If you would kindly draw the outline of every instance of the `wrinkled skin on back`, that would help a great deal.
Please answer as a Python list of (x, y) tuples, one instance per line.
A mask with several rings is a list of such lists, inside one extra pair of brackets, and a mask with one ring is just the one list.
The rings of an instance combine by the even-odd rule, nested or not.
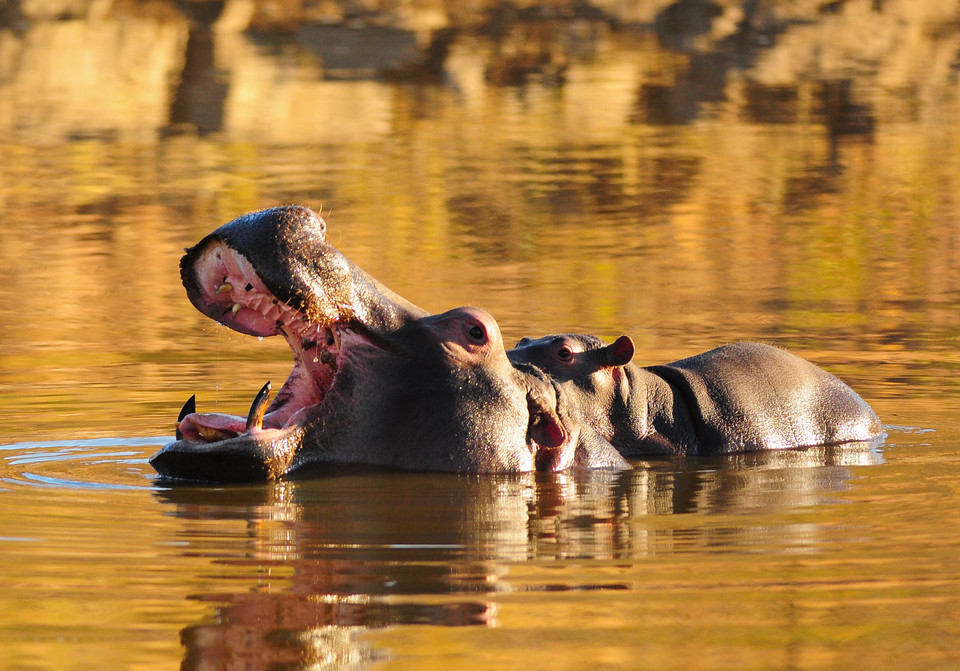
[(248, 214), (222, 226), (188, 250), (181, 262), (181, 274), (189, 299), (202, 313), (239, 332), (260, 336), (283, 335), (293, 351), (294, 369), (269, 406), (267, 385), (254, 400), (247, 417), (196, 412), (191, 397), (178, 419), (177, 438), (152, 457), (151, 465), (165, 478), (200, 481), (249, 481), (270, 479), (317, 464), (361, 464), (408, 469), (466, 472), (493, 472), (628, 467), (618, 453), (579, 417), (576, 405), (569, 403), (553, 381), (532, 365), (513, 366), (508, 360), (496, 320), (477, 308), (458, 308), (439, 315), (430, 315), (380, 284), (327, 244), (324, 220), (304, 207), (284, 207)]
[(592, 335), (564, 334), (534, 339), (524, 338), (507, 355), (516, 364), (533, 364), (552, 376), (580, 411), (583, 418), (627, 457), (655, 454), (711, 454), (830, 445), (879, 440), (883, 435), (882, 423), (869, 405), (842, 381), (813, 364), (784, 350), (758, 343), (733, 343), (669, 364), (643, 368), (631, 363), (635, 347), (626, 335), (609, 345)]

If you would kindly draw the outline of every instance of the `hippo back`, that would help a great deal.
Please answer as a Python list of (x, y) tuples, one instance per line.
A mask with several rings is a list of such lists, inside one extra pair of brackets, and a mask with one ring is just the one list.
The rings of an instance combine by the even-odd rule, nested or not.
[(882, 435), (882, 424), (872, 408), (855, 392), (838, 378), (802, 358), (780, 349), (758, 343), (738, 343), (723, 346), (695, 356), (665, 365), (648, 367), (648, 371), (665, 379), (679, 393), (685, 395), (701, 454), (791, 448), (873, 440)]

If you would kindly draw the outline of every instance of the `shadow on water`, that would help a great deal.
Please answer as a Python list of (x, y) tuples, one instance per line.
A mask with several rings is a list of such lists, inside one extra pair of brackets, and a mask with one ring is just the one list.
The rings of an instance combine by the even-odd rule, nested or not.
[[(789, 452), (647, 462), (626, 473), (529, 474), (506, 476), (468, 476), (350, 470), (266, 485), (220, 488), (182, 486), (158, 489), (155, 496), (181, 520), (182, 554), (207, 556), (222, 571), (256, 567), (257, 584), (242, 581), (239, 591), (193, 594), (194, 599), (211, 605), (211, 616), (181, 629), (185, 668), (197, 669), (244, 660), (257, 669), (283, 664), (325, 664), (356, 669), (390, 655), (361, 637), (362, 632), (400, 626), (495, 627), (498, 610), (494, 595), (515, 592), (575, 592), (635, 590), (634, 582), (612, 579), (585, 582), (560, 578), (536, 584), (511, 576), (511, 566), (524, 563), (625, 562), (653, 553), (748, 552), (752, 546), (779, 546), (783, 552), (802, 552), (826, 542), (815, 524), (778, 520), (775, 515), (835, 501), (854, 476), (850, 468), (882, 463), (882, 455), (874, 445), (849, 445)], [(217, 544), (223, 533), (217, 522), (241, 522), (246, 530), (229, 547)], [(774, 518), (761, 529), (727, 518), (758, 510)], [(660, 515), (700, 520), (681, 527), (644, 522)]]

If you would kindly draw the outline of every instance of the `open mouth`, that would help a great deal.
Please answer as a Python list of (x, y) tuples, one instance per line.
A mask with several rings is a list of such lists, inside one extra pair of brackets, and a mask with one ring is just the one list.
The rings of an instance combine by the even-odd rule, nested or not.
[(257, 394), (246, 417), (214, 413), (196, 414), (193, 397), (185, 405), (178, 419), (176, 436), (178, 440), (206, 443), (218, 442), (250, 433), (269, 439), (265, 432), (280, 431), (296, 426), (301, 426), (320, 414), (324, 402), (330, 395), (344, 360), (343, 353), (350, 343), (369, 342), (358, 325), (334, 320), (319, 323), (308, 315), (301, 305), (294, 305), (295, 299), (282, 301), (265, 286), (251, 264), (240, 254), (221, 242), (213, 241), (184, 270), (185, 280), (190, 286), (194, 303), (201, 311), (222, 324), (243, 333), (259, 336), (283, 335), (293, 352), (294, 364), (291, 372), (271, 403), (269, 381)]

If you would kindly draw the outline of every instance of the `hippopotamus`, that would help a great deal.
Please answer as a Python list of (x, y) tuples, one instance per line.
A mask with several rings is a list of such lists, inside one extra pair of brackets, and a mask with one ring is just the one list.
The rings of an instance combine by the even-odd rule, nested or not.
[(273, 479), (315, 464), (359, 464), (406, 469), (465, 472), (561, 471), (570, 468), (625, 468), (629, 466), (608, 442), (583, 421), (558, 384), (534, 366), (509, 362), (498, 324), (490, 314), (477, 308), (461, 307), (433, 316), (386, 288), (327, 243), (325, 221), (308, 208), (290, 206), (246, 214), (218, 228), (187, 250), (181, 261), (181, 278), (190, 301), (204, 314), (235, 331), (260, 337), (281, 335), (293, 351), (294, 368), (271, 403), (269, 382), (256, 396), (246, 417), (196, 412), (194, 396), (187, 401), (177, 421), (176, 439), (151, 457), (150, 464), (165, 478), (204, 481), (251, 481)]
[(533, 365), (550, 375), (577, 406), (583, 418), (627, 458), (661, 454), (702, 455), (820, 446), (876, 440), (883, 436), (883, 426), (873, 409), (853, 390), (834, 375), (783, 349), (755, 342), (728, 344), (669, 364), (641, 367), (631, 362), (636, 348), (626, 335), (609, 344), (590, 334), (558, 334), (535, 339), (523, 338), (506, 355), (516, 365)]

